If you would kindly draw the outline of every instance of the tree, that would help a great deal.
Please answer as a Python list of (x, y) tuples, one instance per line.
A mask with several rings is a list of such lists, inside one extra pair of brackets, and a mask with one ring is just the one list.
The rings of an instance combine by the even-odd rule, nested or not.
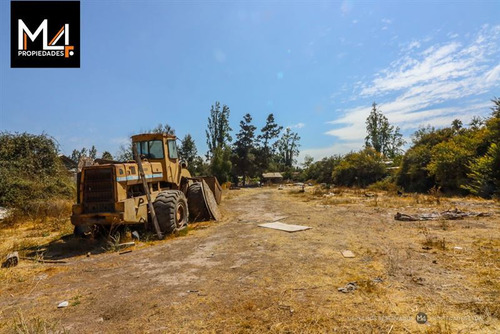
[(309, 168), (313, 163), (314, 162), (314, 158), (313, 157), (309, 155), (305, 155), (304, 159), (304, 163), (303, 161), (302, 165), (305, 170)]
[(230, 148), (226, 146), (227, 147), (217, 147), (214, 152), (212, 157), (210, 166), (211, 174), (217, 177), (218, 180), (221, 184), (229, 181), (229, 178), (232, 166), (230, 159), (231, 157), (231, 152)]
[(73, 149), (75, 150), (72, 151), (71, 158), (72, 160), (78, 163), (82, 157), (87, 157), (93, 159), (91, 160), (95, 160), (97, 156), (97, 150), (94, 145), (89, 149), (88, 149), (84, 147), (80, 150)]
[(363, 151), (347, 154), (333, 169), (332, 177), (335, 184), (340, 185), (365, 187), (382, 179), (387, 175), (385, 164), (383, 162), (382, 155), (371, 147), (367, 147)]
[(220, 102), (216, 101), (215, 105), (211, 105), (210, 116), (208, 119), (207, 130), (206, 129), (207, 145), (209, 150), (207, 153), (207, 158), (213, 157), (216, 149), (219, 148), (223, 148), (224, 146), (229, 144), (232, 140), (230, 133), (232, 130), (229, 124), (230, 109), (227, 105), (223, 105), (222, 110), (220, 108)]
[(478, 129), (484, 126), (484, 119), (478, 116), (473, 116), (470, 123), (469, 124), (470, 128), (474, 129)]
[(187, 162), (188, 166), (188, 170), (193, 174), (195, 170), (195, 163), (197, 156), (197, 149), (195, 143), (190, 134), (187, 134), (181, 141), (181, 145), (179, 149), (179, 155)]
[(113, 157), (111, 153), (107, 151), (104, 151), (102, 154), (101, 159), (109, 160), (113, 160)]
[(377, 108), (375, 101), (372, 105), (372, 110), (366, 121), (367, 136), (365, 138), (365, 146), (374, 148), (378, 152), (389, 158), (393, 158), (402, 152), (401, 148), (405, 143), (400, 132), (399, 126), (395, 128), (389, 122), (385, 115)]
[[(319, 183), (325, 183), (329, 184), (333, 183), (332, 177), (332, 173), (335, 167), (342, 161), (343, 157), (340, 155), (335, 155), (330, 157), (326, 157), (319, 161), (313, 162), (309, 158), (304, 164), (303, 176), (302, 177), (303, 181), (313, 180)], [(308, 156), (306, 156), (306, 160)], [(311, 163), (308, 162), (311, 161)]]
[(494, 118), (500, 118), (500, 98), (495, 97), (490, 101), (494, 103), (494, 106), (490, 108), (493, 111), (492, 116)]
[(298, 134), (293, 132), (290, 128), (286, 128), (285, 132), (280, 139), (280, 140), (276, 142), (276, 146), (278, 151), (278, 159), (281, 164), (285, 167), (291, 167), (296, 160), (297, 155), (298, 157), (300, 144), (299, 145), (300, 137)]
[(470, 181), (466, 184), (461, 186), (465, 189), (476, 195), (487, 198), (491, 198), (495, 194), (500, 195), (500, 146), (495, 143), (492, 143), (489, 148), (486, 154), (483, 156), (478, 157), (472, 161), (468, 167), (470, 171), (467, 175)]
[(87, 156), (87, 150), (86, 148), (82, 148), (81, 150), (74, 149), (72, 152), (71, 157), (72, 160), (78, 163), (79, 162), (81, 157), (83, 156)]
[(166, 123), (162, 125), (160, 122), (156, 127), (148, 131), (148, 133), (164, 133), (168, 135), (175, 135), (175, 131), (170, 125)]
[(266, 123), (261, 129), (261, 134), (256, 138), (262, 145), (260, 159), (260, 163), (262, 171), (268, 170), (269, 166), (270, 160), (272, 153), (272, 141), (277, 138), (278, 138), (283, 128), (283, 127), (276, 124), (273, 113), (272, 113), (267, 116)]
[(246, 179), (249, 174), (254, 166), (254, 156), (252, 153), (253, 148), (254, 150), (255, 134), (256, 127), (250, 123), (253, 121), (251, 115), (247, 113), (244, 117), (242, 121), (240, 121), (240, 131), (236, 136), (237, 140), (234, 144), (234, 151), (235, 157), (233, 166), (235, 170), (236, 174), (243, 176), (243, 185), (247, 184), (246, 183)]
[(134, 160), (133, 154), (132, 151), (132, 144), (130, 141), (128, 144), (124, 144), (120, 145), (120, 147), (118, 151), (115, 155), (116, 156), (116, 160), (121, 161), (129, 161)]

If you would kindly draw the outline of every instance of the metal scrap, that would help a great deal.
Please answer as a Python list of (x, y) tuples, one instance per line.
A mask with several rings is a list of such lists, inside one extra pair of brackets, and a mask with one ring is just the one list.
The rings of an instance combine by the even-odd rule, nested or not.
[(431, 213), (410, 215), (408, 214), (397, 212), (393, 219), (403, 221), (418, 221), (439, 220), (443, 219), (448, 220), (458, 220), (470, 217), (487, 217), (492, 215), (492, 213), (480, 212), (465, 212), (456, 208), (453, 210), (448, 210), (441, 212), (435, 212)]
[(19, 256), (17, 251), (7, 255), (6, 260), (3, 262), (1, 267), (4, 268), (14, 267), (18, 265), (19, 261)]
[(357, 282), (349, 282), (343, 287), (339, 287), (338, 290), (339, 292), (346, 293), (355, 291), (357, 288), (358, 287)]

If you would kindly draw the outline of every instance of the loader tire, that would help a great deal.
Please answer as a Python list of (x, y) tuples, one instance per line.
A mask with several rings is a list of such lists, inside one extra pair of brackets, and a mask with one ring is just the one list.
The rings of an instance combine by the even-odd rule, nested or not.
[(190, 221), (196, 222), (197, 221), (210, 220), (210, 214), (206, 206), (201, 182), (197, 182), (189, 186), (188, 191), (188, 200), (190, 216)]
[(187, 204), (187, 200), (183, 192), (176, 190), (166, 190), (159, 193), (154, 202), (153, 205), (160, 229), (164, 235), (172, 233), (183, 228), (187, 225), (189, 213)]

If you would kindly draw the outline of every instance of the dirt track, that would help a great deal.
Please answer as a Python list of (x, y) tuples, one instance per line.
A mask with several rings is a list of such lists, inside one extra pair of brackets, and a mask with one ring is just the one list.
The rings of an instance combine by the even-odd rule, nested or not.
[[(373, 199), (358, 195), (339, 195), (332, 200), (270, 189), (245, 189), (227, 193), (222, 208), (225, 220), (192, 231), (186, 236), (139, 247), (129, 254), (107, 253), (67, 258), (68, 264), (25, 264), (9, 270), (26, 270), (32, 268), (36, 274), (22, 282), (10, 281), (0, 287), (0, 331), (11, 331), (20, 311), (28, 325), (38, 317), (46, 327), (78, 333), (113, 332), (190, 332), (199, 331), (222, 332), (303, 332), (320, 331), (356, 332), (360, 331), (389, 332), (495, 332), (500, 326), (498, 305), (494, 302), (499, 300), (499, 206), (491, 202), (467, 203), (462, 207), (472, 210), (488, 210), (497, 214), (493, 217), (456, 221), (450, 223), (434, 222), (419, 223), (394, 221), (393, 216), (397, 210), (409, 209), (404, 199)], [(289, 233), (257, 227), (258, 223), (276, 221), (313, 227), (308, 231)], [(428, 234), (445, 239), (445, 250), (434, 245), (429, 249), (421, 249)], [(349, 293), (341, 293), (336, 289), (356, 280), (359, 289)], [(426, 312), (429, 324), (416, 324), (415, 317), (418, 312)], [(354, 259), (342, 258), (341, 249), (351, 249), (356, 255)], [(69, 307), (57, 310), (57, 304), (65, 299), (71, 303)]]

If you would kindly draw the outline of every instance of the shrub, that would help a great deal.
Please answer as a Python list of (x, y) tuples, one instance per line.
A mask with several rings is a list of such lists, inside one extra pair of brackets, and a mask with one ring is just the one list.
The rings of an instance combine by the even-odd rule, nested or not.
[(356, 186), (365, 187), (384, 178), (387, 174), (386, 168), (383, 162), (381, 154), (371, 148), (367, 148), (362, 151), (347, 154), (344, 158), (333, 170), (332, 177), (335, 184), (347, 186)]
[(46, 134), (36, 135), (25, 133), (10, 133), (2, 132), (0, 136), (0, 206), (11, 207), (24, 211), (29, 211), (30, 203), (56, 198), (73, 198), (75, 191), (75, 185), (70, 175), (58, 157), (58, 151), (55, 141)]

